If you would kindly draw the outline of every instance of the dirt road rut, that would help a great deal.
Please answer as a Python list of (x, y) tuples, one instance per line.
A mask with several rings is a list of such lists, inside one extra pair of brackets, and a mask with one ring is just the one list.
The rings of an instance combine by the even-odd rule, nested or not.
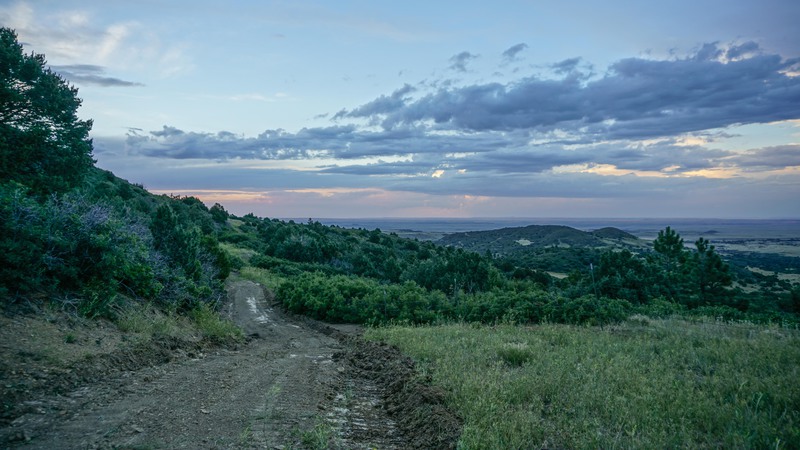
[[(353, 339), (328, 326), (287, 316), (272, 306), (261, 286), (248, 281), (236, 281), (229, 286), (229, 315), (254, 339), (237, 350), (222, 350), (135, 371), (122, 372), (104, 381), (81, 387), (64, 395), (36, 399), (33, 411), (16, 419), (4, 433), (10, 445), (36, 449), (71, 448), (262, 448), (275, 449), (306, 448), (452, 448), (458, 425), (456, 419), (448, 418), (443, 429), (434, 431), (440, 436), (428, 436), (430, 430), (423, 430), (422, 440), (408, 434), (388, 412), (393, 410), (402, 414), (401, 405), (387, 405), (388, 378), (403, 377), (393, 368), (379, 362), (377, 368), (363, 362), (376, 350), (363, 342), (356, 347)], [(413, 364), (398, 354), (388, 358), (400, 361), (400, 366), (413, 369)]]

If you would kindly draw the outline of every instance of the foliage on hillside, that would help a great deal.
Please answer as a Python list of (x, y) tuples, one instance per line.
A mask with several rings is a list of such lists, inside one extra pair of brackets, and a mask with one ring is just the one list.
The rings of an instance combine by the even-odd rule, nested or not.
[(68, 192), (39, 199), (23, 185), (12, 182), (0, 184), (0, 226), (4, 239), (0, 241), (0, 293), (8, 303), (39, 298), (56, 298), (87, 316), (112, 315), (115, 304), (127, 298), (151, 301), (173, 310), (189, 309), (200, 303), (217, 303), (222, 297), (222, 282), (231, 271), (228, 256), (218, 246), (215, 227), (204, 205), (195, 199), (156, 197), (108, 172), (92, 169), (85, 184)]
[(671, 229), (664, 230), (657, 246), (659, 250), (641, 253), (606, 250), (587, 255), (577, 248), (571, 249), (573, 254), (586, 256), (585, 270), (572, 272), (565, 280), (555, 280), (545, 273), (484, 254), (407, 239), (373, 230), (328, 227), (312, 221), (304, 224), (248, 216), (233, 219), (237, 226), (221, 229), (220, 240), (226, 244), (247, 250), (249, 264), (283, 278), (277, 289), (277, 298), (291, 311), (334, 322), (382, 323), (387, 322), (424, 323), (453, 320), (485, 322), (547, 322), (607, 324), (622, 320), (633, 311), (648, 311), (656, 316), (684, 312), (756, 320), (796, 320), (793, 315), (798, 291), (786, 292), (766, 303), (763, 297), (748, 296), (731, 288), (732, 276), (727, 265), (705, 239), (698, 240), (693, 250), (685, 248), (679, 234)]
[(159, 197), (93, 166), (91, 142), (87, 136), (92, 122), (77, 119), (77, 110), (81, 103), (76, 89), (47, 67), (43, 55), (24, 54), (13, 30), (0, 27), (0, 199), (0, 298), (4, 307), (24, 301), (54, 299), (86, 316), (113, 315), (116, 307), (124, 299), (145, 300), (172, 310), (187, 310), (201, 304), (216, 304), (222, 295), (222, 282), (230, 272), (229, 258), (215, 240), (220, 221), (196, 198)]
[(611, 226), (590, 232), (585, 232), (571, 227), (560, 225), (530, 225), (523, 227), (516, 227), (493, 230), (454, 233), (445, 236), (439, 240), (440, 244), (462, 248), (481, 253), (489, 251), (496, 255), (513, 256), (524, 254), (536, 249), (549, 248), (559, 248), (563, 249), (578, 248), (592, 248), (596, 249), (619, 248), (634, 249), (643, 248), (647, 245), (635, 236)]
[(516, 227), (485, 231), (454, 233), (445, 236), (437, 242), (443, 245), (451, 246), (481, 253), (489, 253), (516, 266), (551, 272), (567, 273), (579, 268), (584, 268), (597, 261), (604, 252), (611, 249), (618, 250), (622, 249), (638, 252), (648, 247), (646, 243), (635, 236), (613, 227), (606, 227), (589, 233), (566, 226), (548, 225), (531, 225), (524, 227)]

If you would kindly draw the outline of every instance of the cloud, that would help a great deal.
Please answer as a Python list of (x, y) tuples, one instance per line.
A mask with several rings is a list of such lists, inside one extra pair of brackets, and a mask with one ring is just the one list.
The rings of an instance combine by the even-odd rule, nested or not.
[(437, 180), (445, 180), (450, 172), (475, 177), (530, 175), (563, 171), (673, 178), (711, 174), (732, 176), (740, 171), (761, 172), (797, 166), (798, 146), (790, 145), (736, 152), (706, 147), (704, 139), (685, 139), (693, 135), (725, 137), (717, 129), (748, 124), (800, 119), (796, 104), (800, 104), (800, 78), (785, 74), (785, 70), (798, 62), (763, 53), (755, 44), (745, 43), (734, 46), (704, 45), (687, 57), (664, 60), (629, 58), (614, 63), (603, 77), (590, 80), (572, 75), (583, 60), (575, 58), (551, 65), (555, 71), (565, 73), (562, 78), (548, 79), (529, 77), (513, 82), (435, 88), (427, 93), (408, 84), (351, 110), (343, 109), (331, 118), (337, 122), (346, 119), (365, 120), (368, 125), (346, 124), (302, 129), (294, 133), (277, 128), (250, 138), (223, 131), (215, 133), (185, 131), (167, 126), (151, 132), (131, 131), (125, 143), (129, 154), (178, 160), (204, 159), (209, 160), (318, 161), (306, 167), (323, 174), (394, 178), (402, 181), (443, 171)]
[[(659, 196), (676, 208), (703, 199), (742, 197), (751, 191), (753, 211), (775, 211), (759, 204), (770, 198), (786, 200), (788, 192), (797, 192), (800, 146), (792, 144), (750, 149), (721, 145), (734, 137), (739, 125), (800, 119), (800, 79), (786, 72), (799, 62), (764, 53), (755, 43), (724, 45), (716, 43), (700, 47), (690, 55), (668, 59), (627, 58), (616, 62), (602, 76), (586, 76), (584, 59), (572, 58), (545, 67), (552, 77), (530, 76), (506, 83), (443, 84), (423, 83), (403, 86), (360, 105), (331, 115), (332, 125), (295, 130), (269, 129), (254, 137), (222, 131), (216, 133), (187, 131), (169, 125), (153, 131), (131, 130), (126, 140), (107, 145), (103, 140), (96, 140), (96, 153), (102, 161), (120, 161), (119, 167), (170, 188), (191, 186), (194, 179), (213, 189), (312, 189), (322, 190), (349, 189), (412, 193), (416, 196), (457, 196), (526, 199), (590, 199), (593, 203), (613, 199), (648, 204), (644, 199)], [(345, 199), (340, 192), (332, 198)]]
[(517, 60), (517, 55), (523, 51), (528, 48), (528, 45), (524, 43), (519, 43), (503, 51), (502, 56), (504, 62), (509, 62)]
[[(725, 62), (717, 60), (724, 53), (719, 45), (710, 43), (686, 58), (669, 60), (630, 58), (615, 62), (603, 77), (587, 81), (584, 77), (567, 75), (560, 79), (545, 79), (533, 76), (509, 83), (490, 83), (438, 89), (377, 118), (385, 128), (410, 125), (432, 121), (439, 127), (474, 132), (520, 130), (542, 133), (560, 130), (566, 134), (564, 141), (590, 142), (607, 139), (643, 139), (662, 136), (670, 136), (746, 123), (765, 123), (799, 118), (797, 106), (800, 102), (800, 78), (787, 75), (784, 71), (797, 64), (797, 60), (784, 60), (778, 55), (759, 54)], [(563, 71), (573, 69), (579, 61), (568, 60), (555, 66)], [(752, 50), (756, 44), (742, 44)]]
[(342, 110), (336, 113), (333, 117), (334, 120), (345, 118), (370, 117), (380, 114), (387, 114), (402, 108), (410, 98), (408, 95), (416, 91), (416, 88), (406, 83), (403, 87), (395, 91), (390, 96), (382, 95), (376, 99), (357, 108), (352, 111)]
[(550, 67), (558, 74), (566, 74), (575, 71), (582, 59), (577, 57), (575, 58), (570, 58), (554, 64)]
[(467, 65), (470, 61), (475, 59), (479, 57), (479, 55), (473, 54), (467, 51), (463, 51), (455, 55), (450, 58), (451, 65), (448, 67), (451, 69), (458, 72), (467, 72)]
[(202, 159), (221, 160), (240, 159), (263, 160), (292, 160), (329, 158), (347, 160), (369, 157), (382, 157), (420, 154), (443, 155), (453, 153), (470, 153), (491, 151), (515, 145), (519, 137), (494, 133), (451, 135), (441, 135), (431, 134), (420, 128), (408, 128), (374, 131), (359, 130), (354, 124), (326, 127), (304, 128), (294, 133), (279, 129), (267, 130), (254, 137), (244, 137), (225, 131), (215, 133), (189, 132), (170, 126), (146, 133), (131, 129), (125, 141), (127, 151), (132, 154), (177, 159)]
[(143, 84), (136, 82), (122, 80), (118, 78), (110, 77), (105, 76), (105, 68), (101, 66), (84, 64), (74, 65), (52, 66), (50, 68), (71, 82), (78, 84), (92, 85), (104, 87), (129, 87), (144, 86)]
[(774, 146), (751, 150), (730, 158), (728, 162), (736, 166), (748, 169), (783, 169), (791, 167), (800, 167), (800, 144), (789, 144), (787, 145)]
[[(156, 32), (135, 21), (120, 21), (99, 27), (93, 13), (87, 10), (52, 9), (36, 8), (25, 2), (19, 2), (8, 6), (0, 6), (0, 23), (15, 29), (21, 41), (34, 48), (36, 52), (45, 54), (50, 62), (57, 66), (87, 67), (99, 67), (111, 69), (117, 72), (123, 70), (156, 70), (163, 76), (170, 76), (193, 67), (185, 51), (185, 45), (178, 43), (166, 45)], [(101, 74), (77, 74), (84, 77), (83, 83), (105, 86), (114, 85)]]

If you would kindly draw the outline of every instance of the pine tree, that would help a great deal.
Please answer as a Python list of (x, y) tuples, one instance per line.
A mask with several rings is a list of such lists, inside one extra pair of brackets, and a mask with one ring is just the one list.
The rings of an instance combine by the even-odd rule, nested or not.
[(688, 251), (684, 246), (684, 241), (676, 231), (667, 226), (665, 230), (659, 231), (658, 237), (654, 240), (654, 249), (658, 255), (656, 262), (661, 268), (665, 285), (666, 295), (673, 300), (677, 301), (686, 302), (687, 300), (686, 278), (687, 272), (686, 262), (688, 258)]
[(33, 193), (39, 195), (68, 190), (81, 184), (85, 176), (93, 165), (91, 140), (87, 137), (92, 125), (91, 120), (79, 120), (76, 113), (82, 101), (77, 96), (77, 89), (46, 67), (45, 57), (40, 54), (24, 54), (15, 32), (8, 28), (0, 28), (0, 182), (16, 181), (30, 188)]
[(692, 280), (695, 285), (702, 303), (708, 303), (718, 301), (722, 299), (726, 292), (725, 288), (733, 283), (729, 271), (729, 267), (715, 250), (715, 246), (710, 244), (708, 240), (701, 237), (695, 243), (697, 252), (693, 254), (692, 263)]

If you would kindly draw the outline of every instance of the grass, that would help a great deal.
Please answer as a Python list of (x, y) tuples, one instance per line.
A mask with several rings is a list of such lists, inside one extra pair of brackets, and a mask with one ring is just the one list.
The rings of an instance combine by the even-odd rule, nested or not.
[(223, 318), (215, 311), (206, 305), (201, 305), (192, 310), (188, 317), (172, 313), (167, 313), (147, 305), (130, 305), (118, 315), (117, 325), (120, 330), (138, 335), (139, 339), (148, 340), (155, 336), (166, 336), (178, 338), (184, 340), (190, 340), (195, 336), (200, 336), (207, 341), (221, 344), (244, 341), (242, 330), (230, 321)]
[(276, 292), (281, 284), (285, 281), (285, 278), (266, 269), (258, 268), (250, 266), (244, 266), (240, 271), (239, 276), (240, 278), (249, 280), (260, 284), (271, 290), (272, 292)]
[(160, 335), (181, 338), (185, 339), (191, 336), (193, 331), (186, 319), (175, 314), (169, 314), (162, 311), (149, 305), (143, 304), (132, 304), (127, 306), (119, 314), (116, 321), (117, 325), (121, 331), (132, 333), (139, 335), (144, 339), (148, 339), (154, 335)]
[(251, 257), (257, 254), (257, 252), (253, 250), (233, 245), (233, 244), (223, 242), (219, 244), (220, 248), (227, 252), (230, 256), (241, 259), (244, 263), (248, 263)]
[[(316, 450), (321, 450), (333, 448), (339, 448), (339, 446), (334, 444), (334, 431), (332, 427), (324, 421), (321, 417), (317, 416), (313, 427), (309, 429), (293, 428), (292, 433), (293, 437), (299, 438), (302, 448)], [(290, 445), (281, 447), (290, 448), (294, 448)]]
[(199, 331), (206, 340), (217, 343), (225, 343), (240, 342), (244, 340), (244, 335), (241, 329), (229, 320), (223, 318), (215, 311), (211, 309), (208, 305), (202, 304), (191, 311), (190, 315)]
[(367, 330), (366, 338), (391, 342), (420, 362), (421, 369), (432, 376), (433, 382), (450, 391), (450, 404), (465, 420), (459, 449), (512, 448), (798, 448), (800, 442), (800, 331), (763, 325), (692, 322), (676, 319), (655, 320), (640, 316), (623, 324), (605, 328), (546, 325), (531, 327), (507, 325), (492, 327), (461, 324), (426, 327), (390, 327)]

